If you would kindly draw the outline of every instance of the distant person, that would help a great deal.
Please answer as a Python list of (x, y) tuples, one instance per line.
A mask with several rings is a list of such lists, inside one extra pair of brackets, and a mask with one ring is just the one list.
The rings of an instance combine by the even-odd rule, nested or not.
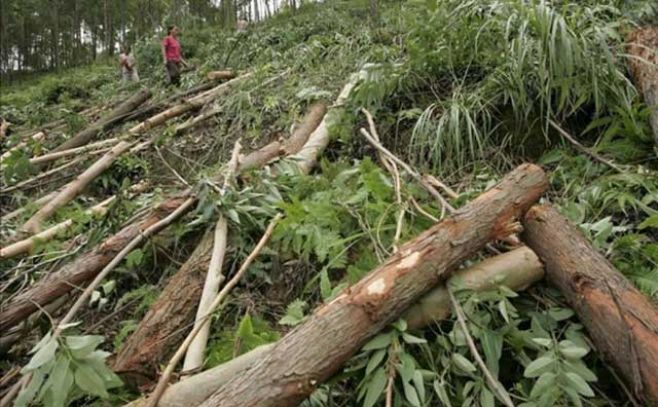
[(187, 62), (182, 57), (180, 44), (177, 38), (179, 31), (178, 27), (174, 26), (168, 26), (168, 35), (162, 40), (162, 53), (169, 83), (176, 86), (180, 85), (181, 65), (189, 66)]
[(133, 82), (139, 82), (139, 76), (137, 70), (135, 57), (133, 55), (131, 51), (131, 47), (129, 45), (125, 45), (122, 52), (120, 53), (119, 58), (120, 66), (122, 74), (122, 79), (124, 83)]
[(246, 31), (248, 24), (248, 23), (245, 19), (241, 18), (239, 19), (238, 19), (236, 24), (237, 30), (237, 32), (241, 33)]

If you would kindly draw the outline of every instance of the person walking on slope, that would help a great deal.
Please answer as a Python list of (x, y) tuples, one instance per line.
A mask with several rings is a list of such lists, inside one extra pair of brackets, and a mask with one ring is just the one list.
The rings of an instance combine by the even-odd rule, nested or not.
[(180, 84), (181, 64), (187, 66), (188, 66), (187, 62), (182, 58), (180, 44), (177, 39), (177, 37), (179, 30), (177, 26), (168, 26), (168, 35), (162, 40), (162, 53), (169, 83), (177, 86)]
[(139, 78), (136, 66), (136, 61), (131, 51), (131, 47), (129, 45), (125, 45), (122, 52), (119, 56), (120, 67), (122, 74), (122, 79), (124, 83), (133, 82), (138, 82)]

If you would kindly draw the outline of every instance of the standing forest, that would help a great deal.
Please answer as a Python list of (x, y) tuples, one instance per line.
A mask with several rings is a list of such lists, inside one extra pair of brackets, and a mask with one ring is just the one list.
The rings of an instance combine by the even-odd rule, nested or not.
[(2, 0), (0, 8), (0, 406), (261, 407), (448, 407), (658, 406), (658, 2), (644, 0)]

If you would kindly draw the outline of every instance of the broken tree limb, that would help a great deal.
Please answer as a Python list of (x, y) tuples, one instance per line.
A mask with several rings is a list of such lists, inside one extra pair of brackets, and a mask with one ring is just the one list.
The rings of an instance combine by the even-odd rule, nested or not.
[[(0, 248), (0, 260), (4, 260), (10, 258), (29, 252), (33, 249), (35, 245), (41, 243), (49, 241), (56, 237), (60, 233), (71, 228), (74, 224), (73, 219), (68, 219), (55, 225), (46, 230), (28, 238), (4, 247)], [(107, 207), (117, 198), (113, 196), (94, 206), (85, 212), (89, 215), (99, 215), (103, 214), (107, 211)]]
[(234, 71), (228, 70), (220, 70), (218, 71), (214, 71), (208, 72), (207, 76), (206, 74), (208, 80), (226, 80), (235, 78), (236, 75)]
[(401, 247), (399, 252), (372, 271), (358, 283), (346, 289), (338, 297), (318, 309), (303, 322), (281, 339), (261, 361), (242, 375), (234, 377), (224, 384), (201, 405), (206, 407), (220, 405), (224, 407), (243, 406), (295, 406), (307, 397), (323, 382), (329, 378), (374, 335), (401, 315), (403, 311), (435, 285), (449, 277), (452, 270), (483, 247), (489, 242), (506, 236), (516, 220), (546, 190), (548, 183), (544, 172), (535, 165), (523, 164), (507, 175), (498, 185), (487, 191), (452, 215)]
[[(451, 307), (446, 285), (454, 284), (465, 289), (482, 292), (503, 285), (516, 291), (521, 291), (543, 278), (544, 273), (543, 266), (534, 251), (524, 246), (509, 252), (489, 258), (472, 266), (458, 271), (447, 282), (432, 290), (404, 312), (402, 318), (406, 320), (410, 329), (417, 329), (445, 319), (451, 314)], [(200, 404), (229, 379), (240, 375), (256, 364), (274, 347), (275, 343), (258, 347), (223, 364), (199, 373), (189, 376), (170, 386), (165, 391), (158, 404), (159, 407), (194, 407)], [(130, 407), (143, 406), (144, 398), (131, 404)]]
[(38, 156), (30, 159), (29, 162), (34, 165), (39, 164), (43, 164), (51, 161), (55, 161), (61, 158), (73, 155), (79, 156), (80, 155), (95, 150), (103, 150), (118, 143), (120, 139), (112, 138), (83, 146), (64, 150), (61, 150)]
[(587, 329), (599, 353), (617, 369), (631, 386), (635, 395), (644, 400), (648, 406), (658, 404), (658, 381), (655, 376), (658, 371), (658, 307), (640, 292), (595, 249), (581, 233), (553, 208), (547, 205), (532, 207), (525, 217), (523, 239), (539, 256), (545, 264), (548, 279), (560, 289)]
[(627, 41), (628, 45), (629, 61), (631, 74), (636, 85), (645, 102), (649, 107), (651, 112), (650, 123), (653, 131), (655, 144), (658, 146), (658, 26), (649, 26), (637, 28), (629, 34)]
[[(6, 151), (0, 156), (0, 162), (6, 160), (13, 152), (26, 147), (27, 145), (27, 141), (23, 141), (10, 148)], [(30, 136), (31, 142), (38, 142), (42, 140), (46, 137), (46, 133), (42, 131)]]
[(322, 103), (317, 103), (312, 105), (299, 126), (297, 126), (293, 133), (287, 140), (283, 141), (277, 140), (267, 145), (253, 153), (241, 158), (240, 163), (240, 170), (245, 171), (261, 167), (273, 160), (283, 155), (293, 155), (300, 151), (308, 139), (310, 134), (317, 128), (324, 117), (326, 113), (326, 104)]
[(129, 113), (133, 111), (151, 97), (151, 92), (147, 89), (143, 88), (138, 91), (129, 98), (115, 108), (109, 113), (85, 129), (78, 133), (73, 137), (63, 143), (53, 150), (53, 153), (71, 149), (85, 145), (101, 132), (104, 131), (126, 119)]
[(171, 198), (156, 207), (151, 214), (141, 221), (127, 226), (90, 251), (85, 253), (55, 272), (47, 275), (35, 283), (27, 290), (14, 298), (0, 310), (0, 325), (4, 329), (8, 329), (19, 323), (43, 306), (66, 294), (94, 278), (126, 245), (147, 228), (163, 219), (179, 207), (185, 202), (189, 194), (183, 194), (180, 196)]
[[(227, 246), (228, 228), (228, 221), (224, 215), (220, 213), (215, 229), (213, 250), (197, 311), (193, 330), (198, 332), (197, 336), (192, 340), (185, 356), (183, 371), (190, 371), (202, 367), (208, 338), (210, 330), (210, 322), (203, 317), (211, 311), (210, 307), (219, 290), (220, 285), (224, 279), (222, 272), (223, 264)], [(220, 195), (224, 196), (224, 191), (231, 185), (237, 173), (239, 164), (240, 140), (238, 139), (235, 143), (231, 158), (224, 175), (224, 184)]]
[[(0, 193), (6, 193), (23, 188), (28, 189), (27, 186), (52, 175), (61, 172), (67, 168), (71, 167), (81, 162), (85, 157), (78, 157), (70, 161), (59, 166), (43, 172), (33, 177), (19, 182), (15, 184), (0, 190)], [(35, 201), (35, 204), (41, 204), (44, 202)]]
[(130, 129), (129, 133), (133, 135), (137, 135), (164, 123), (172, 118), (177, 117), (187, 112), (201, 107), (216, 98), (228, 92), (232, 87), (250, 77), (253, 73), (247, 73), (228, 81), (185, 101), (147, 119)]
[(57, 196), (55, 197), (40, 209), (23, 225), (22, 229), (35, 234), (41, 231), (41, 223), (50, 217), (53, 213), (76, 197), (85, 188), (99, 175), (112, 165), (116, 158), (129, 149), (133, 143), (125, 141), (122, 141), (117, 144), (107, 153), (88, 168), (74, 180), (61, 189)]
[[(204, 282), (204, 274), (207, 270), (213, 245), (212, 234), (206, 233), (192, 253), (176, 273), (168, 281), (157, 300), (142, 319), (136, 329), (128, 338), (112, 363), (112, 368), (129, 384), (135, 387), (148, 386), (156, 377), (158, 366), (169, 354), (170, 350), (182, 341), (187, 329), (194, 320), (196, 307), (198, 304)], [(303, 121), (308, 126), (303, 126), (291, 137), (298, 141), (309, 138), (314, 129), (313, 124), (317, 125), (322, 119), (318, 114), (318, 109), (312, 108)], [(263, 148), (240, 159), (239, 173), (245, 170), (244, 163), (251, 163), (248, 168), (253, 169), (257, 165), (265, 165), (270, 159), (264, 159)], [(292, 146), (299, 145), (296, 141)], [(291, 155), (297, 152), (291, 151)]]
[(201, 319), (201, 323), (195, 325), (169, 362), (160, 378), (152, 395), (146, 399), (147, 407), (156, 407), (161, 396), (168, 384), (169, 379), (176, 366), (185, 353), (186, 350), (195, 338), (206, 325), (205, 323), (219, 307), (228, 295), (231, 289), (236, 286), (251, 264), (260, 253), (269, 240), (278, 221), (282, 218), (282, 214), (277, 214), (269, 224), (259, 241), (232, 278), (216, 296), (207, 308), (207, 312)]

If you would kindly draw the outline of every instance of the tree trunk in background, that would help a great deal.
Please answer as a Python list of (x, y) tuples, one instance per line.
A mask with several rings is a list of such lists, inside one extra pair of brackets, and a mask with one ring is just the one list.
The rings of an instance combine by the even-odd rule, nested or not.
[(560, 289), (585, 326), (599, 353), (617, 369), (631, 386), (633, 392), (648, 405), (658, 405), (658, 307), (642, 294), (597, 251), (581, 233), (553, 208), (547, 205), (532, 207), (525, 216), (523, 239), (537, 254), (544, 263), (548, 279)]
[(151, 95), (150, 91), (146, 89), (141, 89), (114, 109), (109, 113), (88, 127), (77, 134), (73, 137), (52, 150), (52, 152), (57, 152), (85, 145), (101, 132), (120, 122), (126, 118), (130, 112), (131, 112), (147, 100)]
[(638, 28), (632, 31), (627, 40), (629, 44), (628, 51), (632, 57), (629, 60), (632, 75), (635, 83), (646, 104), (650, 107), (651, 111), (650, 121), (654, 136), (655, 145), (658, 147), (658, 26)]
[(320, 384), (328, 379), (374, 335), (401, 315), (403, 311), (434, 286), (449, 277), (454, 268), (473, 255), (489, 242), (506, 237), (512, 230), (513, 223), (546, 190), (548, 183), (544, 172), (537, 166), (526, 164), (520, 166), (505, 177), (499, 184), (459, 210), (456, 214), (445, 219), (401, 247), (399, 251), (353, 286), (346, 289), (335, 299), (319, 308), (278, 342), (260, 362), (246, 372), (225, 382), (202, 406), (240, 407), (245, 406), (274, 407), (295, 406), (309, 396)]

